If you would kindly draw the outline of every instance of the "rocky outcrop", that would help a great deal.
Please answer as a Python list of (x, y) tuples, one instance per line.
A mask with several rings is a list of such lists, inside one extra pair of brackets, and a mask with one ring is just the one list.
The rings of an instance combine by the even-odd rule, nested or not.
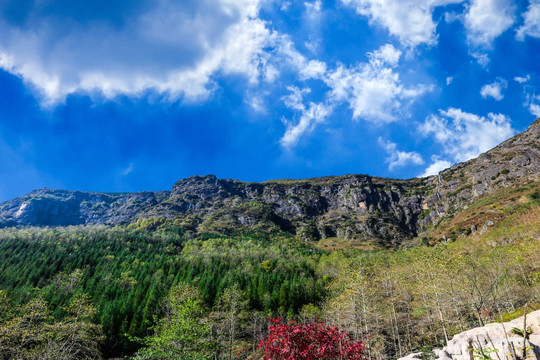
[[(513, 359), (513, 352), (518, 358), (522, 358), (524, 340), (522, 336), (513, 332), (513, 329), (523, 330), (524, 326), (524, 319), (521, 317), (512, 321), (504, 323), (495, 323), (489, 324), (460, 333), (454, 336), (443, 349), (435, 349), (433, 352), (436, 358), (442, 360), (469, 360), (475, 358), (480, 358), (482, 354), (490, 356), (494, 360), (500, 360)], [(527, 314), (526, 329), (531, 332), (525, 345), (527, 357), (534, 359), (540, 359), (540, 310)], [(421, 359), (423, 353), (414, 353), (398, 360), (404, 360)]]
[(169, 192), (147, 192), (120, 194), (47, 189), (40, 189), (13, 200), (0, 203), (0, 223), (4, 226), (18, 226), (22, 225), (43, 226), (51, 226), (117, 224), (130, 221), (142, 211), (158, 204), (169, 196)]
[(351, 175), (298, 180), (283, 180), (254, 183), (220, 179), (214, 176), (195, 176), (178, 181), (170, 191), (116, 194), (44, 189), (38, 190), (13, 200), (0, 203), (0, 226), (56, 226), (102, 224), (113, 225), (126, 224), (149, 218), (174, 222), (188, 232), (228, 232), (248, 230), (283, 231), (299, 235), (307, 240), (336, 237), (366, 242), (385, 247), (397, 246), (447, 217), (453, 216), (480, 197), (508, 187), (540, 180), (540, 120), (537, 120), (528, 131), (516, 136), (477, 158), (442, 171), (438, 176), (406, 180), (387, 179), (362, 175)]
[(197, 220), (193, 226), (199, 230), (215, 230), (216, 225), (222, 229), (235, 229), (260, 227), (303, 234), (312, 239), (331, 237), (355, 238), (397, 244), (408, 238), (415, 236), (417, 219), (421, 212), (422, 190), (423, 184), (422, 180), (405, 181), (377, 178), (361, 175), (356, 175), (298, 180), (285, 180), (260, 183), (246, 183), (233, 180), (223, 180), (211, 175), (193, 177), (179, 181), (174, 185), (169, 199), (151, 209), (146, 215), (150, 217), (178, 218), (179, 214), (188, 214)]

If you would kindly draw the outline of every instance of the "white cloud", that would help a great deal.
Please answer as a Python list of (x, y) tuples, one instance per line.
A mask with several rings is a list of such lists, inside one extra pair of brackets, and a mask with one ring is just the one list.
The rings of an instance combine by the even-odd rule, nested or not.
[(314, 40), (305, 41), (304, 43), (304, 45), (311, 53), (315, 54), (318, 53), (320, 46), (321, 48), (322, 40), (320, 39), (316, 39)]
[(502, 100), (504, 97), (503, 93), (502, 95), (502, 90), (507, 88), (508, 83), (507, 82), (507, 81), (501, 78), (496, 78), (498, 79), (494, 82), (489, 84), (484, 85), (481, 89), (480, 93), (483, 98), (486, 99), (487, 97), (491, 97), (498, 101)]
[(317, 15), (321, 12), (322, 6), (322, 2), (319, 0), (317, 0), (313, 2), (304, 2), (304, 4), (306, 8), (306, 10), (309, 14), (309, 16), (319, 16)]
[(301, 90), (296, 87), (288, 87), (290, 94), (282, 98), (287, 107), (300, 113), (300, 118), (296, 124), (288, 120), (284, 120), (287, 128), (285, 133), (280, 140), (281, 145), (286, 148), (291, 148), (297, 144), (301, 136), (312, 131), (316, 125), (324, 121), (332, 112), (331, 106), (320, 103), (309, 102), (308, 106), (304, 105), (303, 99), (305, 95), (310, 93), (310, 89), (303, 89)]
[(445, 22), (448, 23), (452, 23), (459, 20), (462, 20), (462, 15), (457, 13), (453, 11), (448, 11), (450, 12), (445, 12)]
[(529, 105), (529, 109), (530, 113), (534, 115), (538, 118), (540, 118), (540, 105), (532, 103)]
[(524, 90), (524, 94), (526, 99), (523, 104), (523, 105), (530, 113), (538, 118), (539, 116), (540, 118), (540, 95), (536, 95), (534, 91), (534, 88), (530, 85), (526, 84), (523, 86)]
[(87, 92), (97, 91), (110, 98), (119, 94), (138, 95), (150, 89), (174, 99), (182, 97), (188, 100), (205, 99), (215, 87), (211, 78), (218, 73), (242, 75), (251, 83), (275, 80), (277, 69), (271, 62), (271, 51), (277, 51), (287, 39), (268, 29), (266, 23), (258, 18), (259, 0), (211, 0), (177, 2), (170, 0), (162, 0), (149, 3), (144, 12), (132, 14), (124, 19), (122, 25), (110, 24), (105, 21), (81, 23), (67, 16), (64, 22), (41, 13), (37, 5), (31, 10), (27, 24), (23, 28), (0, 20), (0, 67), (30, 83), (42, 94), (44, 102), (55, 103), (62, 100), (68, 94), (80, 91)]
[(405, 45), (411, 47), (415, 47), (421, 44), (433, 45), (437, 43), (436, 25), (433, 19), (433, 11), (436, 7), (463, 2), (463, 0), (340, 0), (346, 5), (354, 7), (359, 14), (367, 17), (374, 23), (387, 29), (389, 33), (399, 38), (400, 42)]
[(519, 83), (522, 84), (523, 84), (529, 81), (530, 79), (530, 74), (527, 74), (527, 76), (523, 77), (518, 76), (514, 77), (514, 80)]
[(247, 96), (244, 101), (247, 104), (253, 109), (253, 111), (260, 113), (266, 113), (267, 111), (264, 100), (261, 96), (253, 95), (249, 96)]
[(279, 38), (279, 40), (276, 45), (277, 47), (275, 51), (287, 64), (291, 66), (295, 69), (300, 73), (300, 77), (302, 77), (302, 70), (308, 66), (308, 61), (305, 56), (298, 52), (295, 47), (291, 39), (288, 36), (284, 35)]
[(412, 88), (405, 88), (400, 82), (398, 73), (393, 70), (398, 64), (401, 52), (388, 44), (382, 46), (377, 50), (369, 54), (369, 61), (350, 68), (340, 65), (333, 71), (329, 71), (323, 80), (330, 88), (329, 96), (332, 102), (337, 103), (343, 102), (348, 103), (353, 112), (353, 118), (359, 118), (378, 123), (391, 122), (396, 120), (398, 116), (404, 116), (403, 101), (412, 100), (426, 92), (428, 88), (424, 86), (419, 86)]
[(393, 67), (397, 66), (401, 56), (401, 52), (392, 45), (390, 44), (385, 44), (375, 51), (368, 53), (371, 65), (379, 67), (386, 65), (392, 66)]
[(386, 159), (386, 161), (389, 165), (389, 170), (392, 171), (396, 167), (400, 167), (412, 164), (413, 165), (420, 165), (424, 164), (424, 161), (420, 154), (416, 152), (409, 152), (401, 151), (397, 149), (397, 144), (378, 138), (379, 145), (383, 147), (388, 154), (389, 155)]
[(524, 24), (517, 30), (516, 34), (517, 40), (524, 40), (525, 36), (529, 36), (533, 37), (540, 38), (540, 0), (531, 0), (531, 1), (527, 10), (523, 15), (524, 20)]
[(452, 165), (449, 161), (440, 159), (436, 156), (432, 156), (431, 161), (432, 159), (432, 164), (427, 167), (423, 173), (418, 176), (421, 177), (425, 177), (435, 175), (439, 173), (441, 171), (451, 166)]
[(487, 151), (515, 134), (515, 130), (511, 126), (511, 120), (506, 115), (489, 113), (487, 117), (483, 117), (454, 108), (450, 108), (446, 111), (440, 110), (440, 115), (433, 115), (429, 116), (419, 129), (424, 136), (433, 136), (435, 141), (441, 145), (443, 153), (447, 154), (456, 162), (460, 162), (468, 160), (477, 156), (481, 153)]
[(303, 99), (305, 95), (311, 93), (311, 89), (307, 88), (301, 89), (295, 86), (290, 86), (286, 88), (291, 92), (287, 95), (281, 98), (287, 107), (293, 110), (298, 111), (304, 111), (305, 107), (303, 103)]
[(490, 60), (489, 56), (487, 54), (475, 51), (474, 50), (471, 54), (472, 57), (476, 59), (476, 60), (481, 66), (485, 67), (489, 64)]
[(446, 78), (446, 84), (447, 86), (451, 85), (451, 84), (453, 81), (453, 77), (450, 76)]
[(300, 73), (300, 79), (319, 79), (323, 78), (326, 73), (327, 69), (326, 63), (316, 60), (310, 60), (306, 65), (299, 69)]
[(290, 7), (292, 4), (292, 2), (290, 1), (282, 1), (281, 3), (280, 10), (284, 11), (288, 11)]
[(304, 80), (313, 79), (322, 81), (330, 88), (324, 95), (325, 99), (323, 103), (311, 103), (306, 107), (303, 101), (304, 96), (309, 93), (309, 89), (301, 90), (295, 87), (289, 87), (290, 94), (282, 98), (287, 107), (301, 113), (299, 123), (295, 125), (288, 121), (286, 133), (280, 143), (285, 147), (295, 146), (302, 135), (314, 129), (317, 124), (323, 121), (332, 113), (334, 108), (342, 104), (347, 104), (352, 110), (354, 119), (362, 119), (376, 123), (386, 123), (394, 121), (399, 117), (407, 117), (406, 106), (431, 88), (423, 85), (408, 88), (403, 85), (394, 69), (398, 64), (402, 53), (391, 45), (387, 44), (368, 54), (369, 61), (348, 68), (341, 64), (329, 71), (326, 63), (316, 60), (309, 61), (295, 50), (291, 43), (284, 42), (280, 52), (286, 55), (299, 71), (299, 79)]
[(490, 48), (494, 39), (512, 26), (515, 20), (515, 7), (512, 0), (471, 0), (464, 18), (464, 21), (467, 32), (467, 38), (470, 45), (481, 48)]
[(132, 163), (130, 163), (127, 167), (122, 170), (121, 169), (120, 175), (123, 176), (127, 176), (132, 173), (135, 168), (134, 164)]
[(540, 96), (536, 96), (533, 94), (528, 94), (527, 97), (527, 102), (526, 104), (528, 107), (529, 112), (538, 118), (540, 117)]

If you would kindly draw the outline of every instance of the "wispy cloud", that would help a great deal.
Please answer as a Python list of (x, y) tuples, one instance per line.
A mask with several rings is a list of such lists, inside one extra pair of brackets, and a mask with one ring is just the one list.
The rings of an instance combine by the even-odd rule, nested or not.
[(412, 87), (406, 87), (401, 83), (398, 73), (394, 71), (402, 53), (391, 45), (387, 44), (382, 46), (377, 50), (369, 54), (369, 62), (352, 67), (339, 66), (334, 70), (327, 73), (324, 79), (325, 83), (330, 87), (329, 97), (334, 102), (343, 102), (348, 103), (353, 112), (353, 119), (362, 119), (377, 123), (385, 123), (394, 121), (400, 116), (407, 117), (404, 102), (411, 101), (429, 91), (430, 87), (420, 85)]
[(305, 1), (304, 4), (307, 13), (306, 15), (313, 20), (316, 21), (319, 19), (322, 8), (322, 4), (321, 0), (316, 0), (312, 2)]
[(526, 12), (522, 15), (524, 19), (524, 24), (517, 30), (516, 34), (517, 40), (524, 40), (526, 36), (540, 38), (540, 0), (531, 0), (528, 8)]
[(477, 156), (481, 153), (487, 151), (503, 141), (514, 135), (516, 131), (512, 128), (510, 118), (504, 115), (490, 113), (485, 117), (470, 113), (465, 112), (460, 109), (450, 108), (447, 110), (440, 110), (438, 115), (433, 115), (429, 116), (419, 129), (424, 136), (432, 136), (435, 141), (441, 146), (442, 153), (449, 157), (454, 163), (468, 160)]
[(517, 83), (523, 84), (529, 81), (530, 79), (530, 75), (528, 74), (524, 77), (522, 77), (518, 76), (514, 77), (514, 81), (519, 82)]
[(290, 94), (284, 97), (283, 100), (287, 107), (295, 111), (300, 114), (297, 122), (293, 122), (289, 120), (284, 119), (286, 127), (286, 131), (280, 141), (282, 146), (289, 149), (297, 144), (301, 136), (312, 131), (318, 123), (324, 122), (325, 120), (332, 112), (331, 106), (321, 103), (317, 103), (309, 102), (307, 106), (304, 103), (304, 96), (310, 93), (310, 89), (300, 89), (296, 87), (289, 87)]
[(487, 67), (491, 60), (487, 52), (492, 49), (494, 40), (511, 28), (516, 19), (515, 13), (516, 8), (512, 0), (471, 0), (467, 7), (467, 10), (463, 18), (466, 31), (470, 54), (482, 67)]
[(471, 0), (464, 18), (464, 21), (467, 32), (467, 39), (470, 45), (474, 47), (485, 48), (491, 48), (494, 39), (495, 39), (508, 29), (514, 24), (516, 16), (515, 15), (516, 8), (511, 0)]
[(540, 96), (530, 95), (529, 94), (528, 106), (529, 112), (538, 118), (540, 117)]
[(389, 33), (397, 37), (403, 45), (410, 47), (415, 47), (421, 44), (433, 45), (437, 43), (436, 24), (433, 20), (433, 10), (437, 7), (452, 4), (460, 3), (464, 0), (340, 0), (346, 5), (354, 7), (359, 14), (368, 17), (371, 22), (387, 29)]
[(135, 168), (135, 167), (133, 163), (130, 163), (127, 167), (120, 171), (120, 175), (123, 176), (127, 176), (132, 173)]
[(402, 167), (408, 165), (420, 165), (424, 164), (424, 160), (420, 154), (416, 152), (399, 151), (396, 144), (390, 141), (386, 141), (379, 137), (378, 140), (379, 145), (384, 148), (388, 155), (385, 161), (389, 164), (388, 167), (390, 171), (394, 170), (397, 167)]
[(531, 113), (532, 114), (538, 118), (540, 118), (540, 106), (539, 104), (531, 103), (529, 107), (529, 110)]
[(484, 85), (481, 89), (480, 93), (482, 97), (482, 98), (486, 99), (487, 97), (491, 97), (496, 100), (499, 101), (501, 100), (505, 97), (502, 93), (503, 89), (507, 88), (508, 84), (506, 80), (501, 78), (496, 78), (498, 79), (494, 82), (489, 84)]
[(297, 125), (292, 125), (290, 121), (286, 121), (287, 131), (281, 142), (282, 146), (289, 147), (296, 145), (301, 135), (308, 132), (330, 115), (336, 107), (345, 104), (352, 110), (352, 119), (357, 120), (364, 120), (378, 124), (384, 124), (408, 117), (407, 108), (410, 103), (423, 94), (431, 90), (431, 86), (417, 85), (408, 87), (402, 83), (395, 69), (398, 65), (401, 57), (401, 51), (389, 44), (385, 44), (374, 51), (367, 53), (369, 62), (348, 66), (339, 63), (334, 69), (330, 69), (326, 63), (318, 60), (308, 61), (291, 47), (287, 51), (299, 70), (299, 76), (301, 80), (320, 80), (330, 89), (324, 95), (324, 101), (320, 103), (311, 103), (306, 107), (302, 101), (303, 96), (307, 94), (308, 89), (300, 90), (295, 87), (288, 87), (292, 93), (282, 98), (286, 105), (300, 114), (300, 120)]
[(452, 165), (449, 161), (441, 159), (437, 156), (432, 156), (431, 161), (432, 159), (432, 162), (419, 177), (425, 177), (435, 175), (439, 173), (441, 171), (451, 166)]

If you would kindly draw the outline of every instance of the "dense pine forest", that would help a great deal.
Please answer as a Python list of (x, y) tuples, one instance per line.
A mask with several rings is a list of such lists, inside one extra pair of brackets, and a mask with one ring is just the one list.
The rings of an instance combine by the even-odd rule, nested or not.
[(63, 307), (82, 294), (88, 295), (97, 309), (96, 322), (102, 326), (107, 337), (102, 346), (106, 355), (129, 354), (138, 347), (130, 337), (144, 337), (155, 322), (154, 317), (160, 315), (162, 300), (173, 284), (184, 283), (197, 287), (202, 300), (209, 308), (217, 306), (225, 290), (234, 288), (245, 297), (245, 308), (266, 314), (283, 313), (292, 317), (306, 304), (321, 304), (329, 279), (316, 273), (317, 264), (322, 252), (288, 237), (269, 240), (268, 236), (250, 235), (224, 238), (211, 235), (185, 242), (179, 231), (152, 232), (120, 228), (72, 227), (72, 228), (5, 230), (0, 234), (0, 283), (15, 303), (23, 304), (35, 296), (46, 301), (53, 317), (61, 317)]
[[(46, 228), (7, 228), (0, 231), (0, 284), (1, 288), (0, 349), (23, 348), (18, 356), (4, 354), (2, 358), (38, 358), (31, 354), (51, 352), (45, 331), (61, 343), (65, 332), (77, 332), (91, 358), (129, 356), (152, 359), (171, 358), (156, 350), (173, 335), (190, 345), (179, 358), (208, 359), (261, 358), (259, 343), (268, 334), (269, 318), (280, 318), (306, 324), (322, 321), (347, 332), (354, 341), (363, 341), (368, 358), (398, 357), (410, 352), (444, 344), (454, 333), (495, 320), (505, 320), (518, 316), (521, 306), (527, 302), (535, 309), (540, 303), (540, 244), (538, 240), (540, 207), (537, 183), (517, 190), (516, 195), (480, 202), (468, 212), (484, 212), (495, 203), (506, 212), (506, 218), (482, 234), (473, 235), (454, 226), (448, 238), (421, 238), (418, 246), (396, 250), (363, 250), (346, 247), (344, 241), (336, 238), (312, 243), (288, 234), (248, 233), (228, 235), (207, 234), (191, 239), (181, 229), (163, 224), (158, 228), (89, 226)], [(39, 325), (32, 331), (23, 326), (28, 319)], [(20, 339), (25, 336), (33, 339), (21, 346)]]

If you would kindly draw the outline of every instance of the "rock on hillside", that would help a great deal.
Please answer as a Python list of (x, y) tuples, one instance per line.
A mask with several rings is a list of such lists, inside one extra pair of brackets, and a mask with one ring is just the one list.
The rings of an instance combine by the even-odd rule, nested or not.
[(147, 192), (120, 194), (47, 189), (40, 189), (13, 200), (0, 203), (0, 225), (7, 226), (19, 226), (23, 225), (42, 226), (56, 226), (100, 224), (115, 224), (129, 221), (142, 211), (159, 203), (170, 196), (168, 191), (156, 192)]
[(377, 178), (360, 175), (347, 176), (297, 180), (270, 181), (263, 183), (245, 183), (233, 180), (218, 179), (214, 176), (194, 177), (179, 181), (172, 189), (170, 198), (152, 209), (148, 215), (154, 217), (177, 218), (179, 213), (190, 214), (191, 225), (184, 221), (183, 227), (193, 226), (193, 230), (214, 231), (225, 229), (257, 228), (263, 230), (278, 230), (292, 232), (299, 232), (309, 239), (332, 237), (374, 239), (397, 244), (409, 237), (416, 235), (417, 218), (421, 211), (421, 195), (424, 191), (422, 180), (404, 181)]
[[(487, 354), (494, 360), (501, 360), (512, 359), (511, 353), (515, 351), (520, 358), (523, 347), (523, 337), (512, 332), (513, 328), (523, 329), (524, 321), (523, 316), (512, 321), (504, 323), (495, 323), (489, 324), (460, 333), (454, 336), (443, 349), (435, 349), (434, 353), (437, 359), (444, 360), (469, 360), (480, 356), (483, 350), (486, 355)], [(540, 310), (527, 314), (527, 329), (532, 331), (526, 344), (526, 348), (529, 348), (528, 357), (533, 358), (540, 359)], [(398, 360), (405, 360), (420, 359), (422, 355), (421, 353), (414, 353)]]

